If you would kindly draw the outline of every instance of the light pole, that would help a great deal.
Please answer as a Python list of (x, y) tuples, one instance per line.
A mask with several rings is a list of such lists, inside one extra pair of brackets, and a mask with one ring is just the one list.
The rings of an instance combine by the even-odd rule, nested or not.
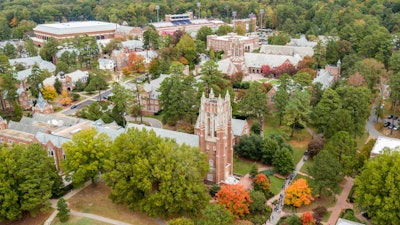
[(201, 11), (200, 13), (201, 3), (199, 2), (197, 2), (198, 12), (198, 17), (200, 20), (201, 16)]
[(155, 8), (157, 12), (157, 22), (159, 22), (159, 12), (160, 6), (158, 5), (156, 5)]
[(237, 11), (232, 11), (232, 15), (233, 19), (232, 24), (233, 22), (233, 27), (235, 30), (235, 21), (237, 13)]
[(263, 26), (263, 15), (265, 12), (265, 10), (264, 9), (260, 9), (260, 27), (262, 30)]

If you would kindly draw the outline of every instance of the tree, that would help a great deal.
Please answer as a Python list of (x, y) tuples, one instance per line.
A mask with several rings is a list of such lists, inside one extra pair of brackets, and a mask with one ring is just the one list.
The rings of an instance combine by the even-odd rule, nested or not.
[(112, 92), (113, 96), (118, 96), (116, 97), (111, 99), (114, 104), (114, 106), (112, 110), (112, 115), (115, 121), (120, 125), (125, 126), (124, 116), (127, 111), (128, 105), (129, 100), (130, 100), (134, 97), (132, 92), (128, 89), (120, 85), (120, 84), (116, 82), (112, 86)]
[(246, 28), (243, 24), (239, 24), (235, 26), (234, 31), (236, 33), (241, 36), (244, 36), (246, 33)]
[(31, 57), (36, 56), (38, 55), (38, 51), (34, 44), (32, 39), (26, 39), (24, 42), (24, 46), (28, 56)]
[(176, 218), (169, 221), (168, 220), (168, 225), (194, 225), (194, 223), (190, 218), (180, 217), (181, 218)]
[(324, 91), (324, 92), (321, 99), (315, 107), (312, 114), (313, 122), (315, 127), (317, 128), (318, 132), (323, 132), (324, 134), (327, 126), (327, 125), (332, 117), (332, 112), (333, 112), (341, 108), (341, 101), (340, 97), (336, 92), (335, 90), (329, 88)]
[(66, 158), (62, 163), (62, 166), (68, 178), (72, 180), (74, 187), (82, 187), (86, 181), (90, 180), (94, 186), (95, 182), (99, 175), (99, 173), (105, 171), (105, 161), (109, 156), (109, 150), (111, 142), (110, 138), (106, 134), (97, 132), (93, 127), (89, 129), (80, 131), (73, 135), (72, 139), (62, 145)]
[(145, 63), (145, 59), (142, 55), (138, 55), (134, 52), (130, 52), (128, 58), (128, 68), (134, 72), (141, 73), (145, 72), (146, 70)]
[(375, 86), (379, 84), (380, 80), (385, 77), (387, 77), (387, 72), (384, 64), (375, 59), (367, 58), (359, 62), (355, 65), (356, 70), (363, 76), (366, 82), (369, 89), (372, 90)]
[(376, 142), (376, 139), (370, 139), (361, 149), (357, 155), (357, 164), (356, 168), (359, 172), (363, 167), (364, 165), (368, 160), (370, 158), (371, 152)]
[(58, 96), (56, 90), (53, 86), (49, 85), (45, 85), (41, 90), (41, 92), (43, 96), (44, 99), (50, 101), (54, 101), (57, 97)]
[(351, 137), (349, 133), (344, 131), (339, 131), (325, 144), (324, 149), (328, 151), (334, 155), (336, 159), (337, 160), (341, 163), (344, 173), (344, 174), (349, 176), (353, 175), (355, 167), (355, 163), (354, 159), (356, 158), (357, 151), (356, 144), (355, 140)]
[(358, 135), (360, 135), (363, 133), (365, 125), (367, 119), (370, 114), (369, 106), (370, 102), (370, 97), (371, 93), (369, 89), (365, 88), (358, 88), (350, 86), (343, 87), (337, 88), (337, 92), (340, 96), (342, 100), (342, 108), (348, 110), (353, 120), (354, 128), (353, 134), (354, 138)]
[(57, 181), (61, 179), (57, 173), (54, 163), (54, 159), (47, 156), (47, 152), (38, 144), (32, 144), (28, 146), (24, 145), (14, 145), (10, 147), (4, 145), (0, 147), (0, 160), (3, 164), (0, 168), (0, 187), (2, 194), (0, 200), (0, 221), (11, 221), (21, 218), (23, 213), (26, 212), (36, 215), (39, 210), (44, 211), (48, 209), (50, 205), (48, 201), (52, 195), (53, 190), (60, 188)]
[(130, 128), (127, 132), (122, 134), (115, 139), (110, 152), (110, 157), (107, 163), (107, 170), (104, 174), (103, 178), (108, 186), (112, 188), (110, 196), (114, 203), (126, 204), (129, 209), (137, 209), (151, 216), (165, 216), (181, 214), (191, 215), (195, 215), (208, 203), (208, 195), (204, 185), (203, 180), (207, 173), (209, 168), (206, 157), (198, 148), (192, 147), (185, 145), (179, 145), (173, 140), (160, 138), (152, 131), (134, 129)]
[(314, 225), (316, 224), (314, 220), (313, 216), (310, 211), (306, 211), (308, 212), (303, 213), (301, 218), (302, 222), (302, 225)]
[(345, 131), (349, 133), (355, 132), (354, 131), (354, 124), (353, 119), (349, 111), (345, 109), (340, 109), (335, 111), (334, 111), (331, 116), (332, 117), (329, 121), (325, 130), (324, 136), (327, 138), (330, 138), (335, 134), (340, 131)]
[(266, 211), (266, 202), (267, 200), (263, 192), (254, 190), (255, 191), (250, 191), (250, 197), (253, 201), (250, 204), (249, 209), (251, 214), (264, 214)]
[(201, 41), (205, 44), (207, 43), (207, 37), (208, 35), (212, 35), (214, 33), (210, 27), (206, 26), (202, 26), (198, 31), (196, 35), (196, 40), (200, 40)]
[(268, 36), (268, 43), (272, 45), (284, 45), (290, 42), (290, 36), (286, 33), (282, 32), (276, 35), (275, 34), (270, 36)]
[(325, 192), (331, 193), (331, 192), (336, 190), (343, 179), (344, 176), (342, 167), (333, 154), (326, 150), (322, 150), (314, 159), (314, 164), (308, 167), (308, 174), (313, 177), (312, 183), (314, 188), (319, 195)]
[(143, 33), (143, 47), (146, 49), (150, 49), (148, 48), (154, 49), (158, 49), (159, 45), (159, 41), (160, 37), (154, 26), (148, 26), (146, 30)]
[(396, 51), (394, 52), (393, 52), (390, 58), (389, 65), (390, 70), (392, 70), (394, 74), (395, 73), (399, 73), (400, 71), (400, 51)]
[(277, 151), (281, 149), (281, 147), (276, 139), (270, 136), (266, 136), (263, 141), (262, 150), (261, 148), (262, 154), (261, 159), (262, 163), (270, 165), (272, 165), (274, 155), (276, 152)]
[(315, 137), (309, 142), (307, 150), (308, 154), (308, 155), (311, 159), (315, 157), (314, 156), (318, 155), (319, 152), (323, 149), (324, 145), (324, 140), (322, 138), (318, 137)]
[(98, 89), (99, 95), (99, 101), (101, 101), (101, 90), (104, 90), (108, 88), (108, 84), (105, 79), (106, 79), (106, 75), (103, 71), (99, 70), (95, 70), (94, 72), (93, 70), (89, 73), (88, 84), (85, 89), (85, 91), (90, 92), (97, 91)]
[(161, 108), (163, 108), (163, 121), (169, 123), (167, 124), (175, 125), (178, 120), (183, 120), (191, 123), (192, 125), (195, 121), (196, 116), (197, 118), (198, 108), (197, 91), (195, 87), (196, 82), (193, 76), (185, 76), (183, 73), (183, 66), (180, 64), (174, 64), (171, 67), (172, 73), (171, 77), (166, 78), (161, 84), (158, 90), (159, 90), (161, 94), (159, 98)]
[(356, 73), (350, 76), (348, 80), (348, 85), (350, 85), (356, 87), (363, 86), (365, 84), (365, 80), (363, 76), (358, 72), (356, 72)]
[[(269, 179), (266, 175), (259, 173), (261, 174), (257, 174), (253, 180), (253, 188), (255, 191), (259, 191), (263, 193), (263, 194), (267, 194), (269, 190), (271, 184)], [(253, 200), (255, 199), (253, 198), (252, 198)]]
[(201, 212), (202, 216), (201, 217), (196, 223), (198, 225), (212, 225), (216, 224), (221, 225), (229, 225), (233, 223), (234, 218), (232, 214), (222, 205), (218, 204), (208, 204)]
[(53, 86), (58, 94), (61, 94), (62, 90), (62, 83), (58, 77), (57, 77), (54, 82)]
[(400, 178), (398, 175), (400, 172), (399, 168), (400, 162), (400, 153), (395, 150), (391, 151), (387, 149), (384, 153), (368, 160), (365, 164), (360, 175), (355, 178), (355, 201), (358, 206), (367, 211), (372, 223), (380, 225), (387, 224), (400, 224), (400, 218), (398, 213), (400, 210), (400, 206), (395, 202), (398, 202), (398, 194), (400, 190), (399, 184)]
[(69, 97), (68, 92), (65, 88), (64, 88), (61, 94), (62, 97), (60, 101), (60, 104), (64, 106), (70, 105), (72, 103), (72, 99)]
[(64, 198), (60, 198), (57, 203), (57, 212), (58, 210), (57, 216), (61, 222), (65, 222), (69, 220), (69, 216), (70, 210), (68, 207), (67, 203)]
[(233, 28), (231, 26), (227, 25), (222, 25), (220, 26), (219, 26), (216, 32), (217, 35), (219, 36), (223, 36), (229, 33), (233, 32)]
[(104, 46), (102, 50), (103, 50), (103, 53), (109, 55), (115, 50), (120, 50), (122, 47), (121, 40), (112, 39), (109, 43), (106, 44), (106, 46)]
[(288, 205), (292, 205), (297, 208), (303, 205), (307, 205), (311, 203), (312, 199), (313, 201), (314, 199), (311, 194), (311, 190), (308, 186), (307, 180), (306, 180), (302, 178), (295, 180), (291, 185), (286, 188), (285, 192), (285, 196), (284, 203)]
[(215, 96), (224, 95), (225, 95), (228, 90), (233, 98), (234, 95), (232, 93), (233, 91), (230, 85), (230, 84), (229, 80), (226, 80), (218, 69), (218, 66), (215, 61), (210, 60), (206, 62), (201, 66), (201, 79), (200, 77), (201, 82), (199, 84), (199, 89), (200, 93), (204, 91), (207, 97), (209, 93), (210, 93), (212, 88), (215, 95)]
[(9, 58), (11, 59), (15, 59), (17, 56), (17, 50), (13, 44), (9, 42), (7, 43), (6, 43), (3, 50), (3, 54)]
[(57, 51), (58, 41), (54, 38), (49, 38), (45, 43), (41, 49), (39, 54), (43, 60), (49, 61), (53, 61), (52, 60), (53, 55), (55, 55)]
[(241, 109), (246, 115), (253, 116), (258, 119), (260, 120), (260, 126), (262, 126), (262, 119), (264, 114), (268, 112), (267, 101), (267, 96), (265, 92), (264, 93), (263, 88), (261, 84), (257, 82), (253, 82), (250, 87), (246, 92), (245, 96), (241, 102)]
[(285, 112), (285, 109), (289, 101), (289, 94), (286, 89), (287, 88), (281, 87), (279, 87), (276, 93), (273, 97), (275, 105), (274, 105), (277, 110), (278, 110), (279, 116), (279, 125), (283, 124), (282, 123), (282, 119)]
[(223, 185), (220, 190), (216, 195), (217, 200), (219, 204), (224, 205), (226, 209), (230, 211), (232, 215), (236, 218), (241, 218), (250, 213), (249, 208), (250, 205), (252, 201), (249, 194), (244, 188), (243, 186), (239, 184), (234, 184), (236, 185)]
[(190, 67), (190, 68), (194, 68), (194, 66), (197, 56), (196, 46), (194, 41), (189, 34), (183, 34), (176, 46), (176, 50), (178, 54), (178, 57), (182, 57), (186, 59), (187, 60)]
[(234, 146), (234, 149), (235, 153), (246, 158), (253, 160), (260, 160), (262, 157), (262, 153), (261, 149), (263, 148), (263, 139), (261, 136), (257, 135), (249, 135), (251, 136), (244, 135), (246, 136), (242, 136), (238, 144)]
[(100, 51), (98, 44), (97, 46), (96, 38), (86, 34), (84, 35), (75, 37), (76, 46), (78, 50), (79, 54), (78, 58), (80, 63), (80, 67), (84, 67), (81, 65), (86, 62), (86, 69), (89, 69), (96, 68), (97, 61)]
[(287, 125), (291, 127), (291, 137), (293, 137), (294, 131), (296, 126), (299, 125), (305, 127), (307, 122), (308, 122), (310, 111), (310, 94), (306, 91), (302, 91), (296, 90), (293, 95), (291, 99), (288, 102), (287, 106), (285, 107), (285, 111), (284, 120), (286, 124)]
[(36, 97), (38, 97), (39, 90), (43, 87), (43, 82), (45, 79), (47, 77), (45, 72), (41, 70), (37, 64), (36, 64), (32, 67), (32, 71), (31, 73), (28, 77), (27, 80), (30, 85), (30, 90), (32, 95)]
[(310, 87), (312, 83), (313, 79), (313, 78), (309, 73), (305, 72), (300, 72), (302, 73), (298, 73), (293, 76), (293, 81), (298, 85), (301, 90), (303, 90)]
[[(390, 94), (390, 98), (392, 102), (393, 115), (396, 115), (397, 105), (400, 98), (400, 72), (393, 74), (390, 78), (388, 83), (391, 91)], [(394, 118), (392, 118), (392, 124), (394, 124)], [(391, 133), (392, 135), (392, 130), (394, 129), (391, 129)]]
[(279, 174), (286, 175), (290, 173), (295, 169), (295, 165), (293, 156), (291, 152), (287, 148), (283, 148), (277, 151), (276, 151), (273, 157), (272, 164), (274, 167), (274, 168)]

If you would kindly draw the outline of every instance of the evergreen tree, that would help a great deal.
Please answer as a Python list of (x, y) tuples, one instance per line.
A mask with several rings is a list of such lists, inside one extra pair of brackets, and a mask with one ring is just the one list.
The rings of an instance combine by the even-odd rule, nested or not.
[(60, 198), (57, 203), (57, 209), (58, 211), (57, 216), (61, 222), (65, 222), (69, 220), (69, 216), (70, 210), (68, 207), (67, 203), (64, 198)]

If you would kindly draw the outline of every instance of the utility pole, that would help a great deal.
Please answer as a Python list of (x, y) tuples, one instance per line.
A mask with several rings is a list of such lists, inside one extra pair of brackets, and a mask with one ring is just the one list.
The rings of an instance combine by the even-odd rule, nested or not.
[(155, 8), (157, 12), (157, 22), (159, 22), (159, 12), (160, 6), (158, 5), (156, 5)]
[(237, 13), (237, 11), (232, 11), (232, 15), (233, 19), (232, 24), (233, 22), (233, 27), (235, 30), (235, 21)]
[(260, 9), (260, 27), (262, 30), (263, 26), (263, 16), (265, 12), (265, 10), (264, 9)]
[(201, 3), (199, 2), (197, 2), (198, 12), (198, 19), (202, 18), (201, 17), (201, 10), (200, 12), (201, 8)]

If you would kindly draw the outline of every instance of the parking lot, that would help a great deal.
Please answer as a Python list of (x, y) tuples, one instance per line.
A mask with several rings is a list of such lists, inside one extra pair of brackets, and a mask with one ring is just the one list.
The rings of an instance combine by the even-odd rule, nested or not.
[(396, 116), (391, 115), (386, 118), (385, 117), (384, 123), (384, 127), (389, 129), (398, 130), (399, 128), (399, 122), (400, 118)]

